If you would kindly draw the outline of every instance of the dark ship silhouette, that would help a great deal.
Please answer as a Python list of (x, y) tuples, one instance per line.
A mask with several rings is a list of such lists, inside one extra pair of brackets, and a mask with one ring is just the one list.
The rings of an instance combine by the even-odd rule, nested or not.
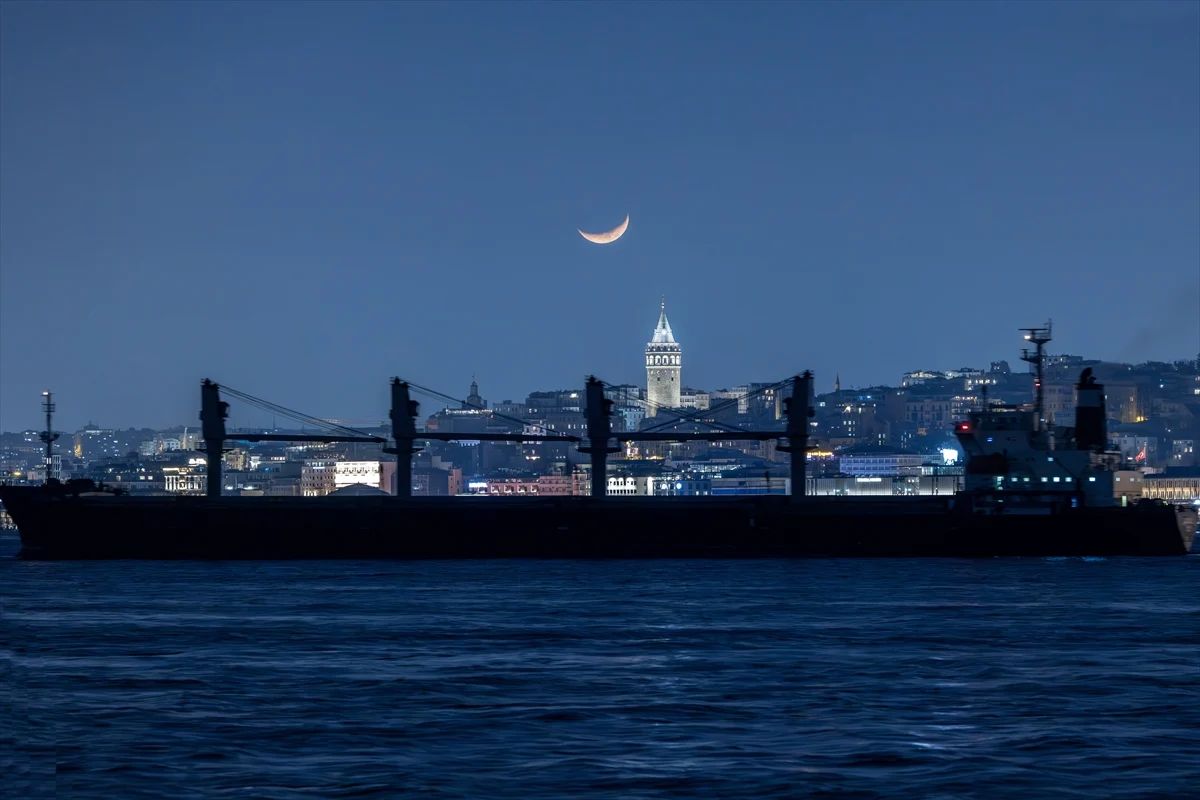
[[(587, 436), (471, 433), (460, 436), (415, 430), (417, 406), (399, 378), (392, 381), (392, 452), (398, 456), (395, 496), (291, 497), (221, 497), (221, 464), (224, 441), (296, 440), (294, 435), (227, 436), (224, 423), (227, 409), (216, 383), (203, 382), (201, 416), (209, 466), (207, 497), (147, 497), (116, 494), (86, 481), (49, 482), (44, 486), (0, 486), (0, 498), (20, 531), (23, 558), (63, 559), (512, 558), (737, 558), (839, 556), (1159, 556), (1188, 554), (1196, 535), (1197, 511), (1146, 500), (1125, 508), (1114, 499), (1114, 482), (1124, 475), (1119, 454), (1108, 452), (1103, 389), (1085, 369), (1077, 386), (1077, 425), (1072, 429), (1047, 425), (1042, 412), (1043, 344), (1050, 339), (1048, 329), (1028, 329), (1036, 346), (1037, 399), (1033, 407), (988, 405), (955, 426), (967, 460), (965, 490), (949, 497), (819, 498), (804, 496), (811, 374), (793, 377), (785, 431), (737, 431), (736, 438), (785, 439), (779, 449), (791, 453), (793, 494), (789, 497), (607, 497), (604, 480), (593, 480), (591, 497), (493, 498), (486, 502), (410, 497), (413, 442), (426, 439), (570, 440), (591, 456), (593, 476), (604, 476), (613, 441), (733, 438), (732, 433), (611, 432), (603, 384), (593, 378), (587, 383)], [(308, 439), (348, 441), (355, 438), (315, 436)]]

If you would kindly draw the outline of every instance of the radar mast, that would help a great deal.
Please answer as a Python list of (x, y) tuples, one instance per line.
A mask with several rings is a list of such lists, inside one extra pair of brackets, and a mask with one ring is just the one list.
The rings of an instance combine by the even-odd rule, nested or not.
[(1034, 345), (1034, 351), (1024, 347), (1022, 351), (1021, 359), (1035, 366), (1035, 430), (1044, 433), (1047, 428), (1045, 416), (1044, 395), (1045, 345), (1052, 340), (1052, 321), (1048, 319), (1043, 327), (1027, 328), (1019, 329), (1025, 334), (1024, 339)]

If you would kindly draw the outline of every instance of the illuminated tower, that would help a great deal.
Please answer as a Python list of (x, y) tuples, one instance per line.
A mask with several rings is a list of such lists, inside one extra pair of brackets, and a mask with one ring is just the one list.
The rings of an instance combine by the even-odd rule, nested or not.
[(681, 347), (674, 339), (666, 314), (664, 297), (659, 319), (651, 340), (647, 345), (646, 356), (648, 416), (655, 416), (660, 408), (680, 408)]

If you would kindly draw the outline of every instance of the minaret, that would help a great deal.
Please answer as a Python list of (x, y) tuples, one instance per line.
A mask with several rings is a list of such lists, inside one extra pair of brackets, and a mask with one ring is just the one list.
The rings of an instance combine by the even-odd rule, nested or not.
[(662, 303), (658, 323), (646, 348), (647, 392), (648, 407), (646, 416), (655, 416), (659, 408), (676, 408), (680, 407), (681, 347), (675, 340), (666, 315), (664, 297)]
[(840, 392), (840, 373), (835, 378), (835, 392)]

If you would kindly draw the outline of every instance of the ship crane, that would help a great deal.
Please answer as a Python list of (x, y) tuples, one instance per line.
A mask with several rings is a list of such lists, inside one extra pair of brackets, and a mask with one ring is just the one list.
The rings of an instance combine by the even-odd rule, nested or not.
[[(779, 449), (791, 453), (793, 489), (792, 501), (805, 496), (808, 428), (808, 418), (814, 414), (810, 404), (812, 377), (810, 371), (790, 379), (793, 398), (804, 398), (802, 402), (785, 401), (788, 423), (785, 431), (761, 431), (745, 430), (687, 413), (639, 432), (612, 432), (610, 421), (614, 403), (604, 396), (605, 384), (594, 377), (587, 378), (586, 443), (580, 450), (591, 455), (593, 480), (592, 497), (602, 498), (607, 494), (606, 463), (608, 454), (618, 451), (611, 441), (658, 441), (789, 440), (788, 446)], [(222, 454), (227, 441), (263, 442), (268, 441), (354, 442), (389, 443), (386, 438), (299, 412), (205, 379), (201, 388), (201, 421), (207, 461), (207, 497), (221, 496)], [(384, 452), (397, 455), (395, 495), (400, 499), (410, 498), (412, 459), (418, 441), (486, 441), (531, 442), (561, 441), (583, 444), (585, 439), (543, 427), (544, 433), (475, 432), (461, 433), (416, 430), (419, 403), (411, 398), (410, 389), (449, 400), (454, 398), (396, 377), (391, 380), (391, 407), (392, 447), (384, 447)], [(330, 432), (313, 434), (280, 434), (229, 432), (225, 427), (229, 404), (221, 399), (221, 391), (254, 406)], [(661, 429), (685, 421), (702, 424), (719, 430), (694, 432), (672, 432)], [(789, 380), (758, 389), (754, 394), (785, 386)], [(525, 426), (524, 421), (492, 411), (495, 416)], [(709, 414), (739, 400), (734, 398), (709, 410)]]
[[(731, 398), (702, 411), (666, 408), (649, 400), (641, 401), (646, 407), (673, 417), (639, 432), (611, 434), (618, 441), (726, 441), (731, 440), (758, 441), (787, 439), (789, 444), (778, 446), (779, 451), (791, 453), (792, 499), (803, 498), (807, 492), (807, 480), (808, 420), (816, 414), (811, 404), (812, 371), (805, 371), (802, 375), (757, 388), (743, 396)], [(712, 418), (718, 413), (759, 395), (784, 388), (791, 383), (792, 395), (784, 399), (784, 407), (787, 424), (786, 431), (754, 431), (727, 424)], [(691, 423), (715, 429), (709, 432), (679, 432), (663, 430), (683, 423)], [(794, 398), (805, 398), (801, 403)]]

